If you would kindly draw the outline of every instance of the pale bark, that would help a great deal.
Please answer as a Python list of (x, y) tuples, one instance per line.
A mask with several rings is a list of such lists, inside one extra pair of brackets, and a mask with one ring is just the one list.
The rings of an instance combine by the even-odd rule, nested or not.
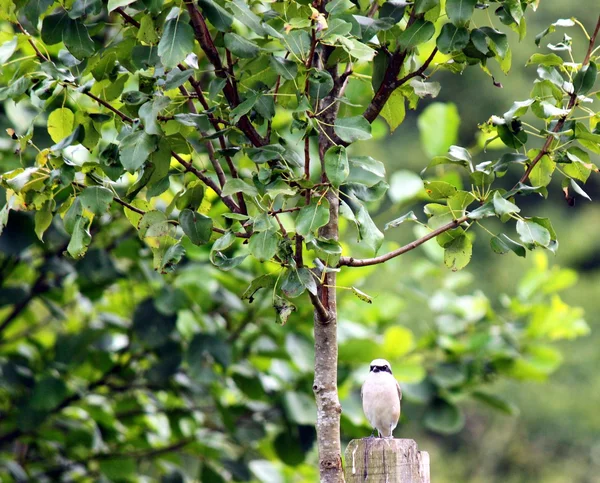
[[(313, 388), (317, 406), (317, 442), (319, 454), (319, 462), (320, 482), (325, 483), (340, 483), (344, 481), (341, 453), (340, 422), (341, 407), (337, 389), (337, 375), (338, 355), (337, 330), (336, 273), (330, 272), (325, 275), (324, 282), (319, 288), (319, 299), (327, 312), (327, 317), (323, 317), (322, 311), (315, 309), (314, 322), (315, 350), (315, 376)], [(343, 84), (338, 75), (335, 67), (330, 72), (336, 84), (332, 92), (320, 102), (320, 110), (327, 107), (319, 117), (323, 122), (323, 129), (327, 132), (319, 134), (319, 153), (322, 165), (325, 152), (332, 145), (331, 141), (335, 136), (332, 127), (340, 106), (334, 101), (339, 94)], [(326, 195), (330, 208), (330, 218), (328, 224), (320, 230), (320, 236), (337, 241), (339, 232), (338, 218), (339, 214), (339, 196), (331, 187)], [(327, 58), (328, 52), (323, 52), (323, 58)], [(323, 170), (323, 181), (327, 180)]]
[(429, 453), (419, 451), (415, 441), (408, 439), (364, 438), (359, 440), (354, 440), (349, 443), (345, 453), (346, 467), (346, 479), (348, 483), (430, 483)]

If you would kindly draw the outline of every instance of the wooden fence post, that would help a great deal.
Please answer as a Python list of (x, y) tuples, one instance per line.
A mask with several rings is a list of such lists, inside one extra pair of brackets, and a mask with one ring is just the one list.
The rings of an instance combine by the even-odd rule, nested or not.
[(419, 451), (416, 442), (410, 439), (365, 438), (350, 441), (345, 453), (345, 479), (347, 483), (430, 483), (429, 453), (423, 451)]

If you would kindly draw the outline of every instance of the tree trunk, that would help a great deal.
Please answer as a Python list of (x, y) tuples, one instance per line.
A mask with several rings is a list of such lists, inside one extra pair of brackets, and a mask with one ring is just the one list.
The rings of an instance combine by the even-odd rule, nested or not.
[[(315, 309), (314, 322), (315, 352), (315, 376), (313, 388), (315, 394), (317, 409), (317, 440), (319, 456), (320, 483), (344, 483), (341, 453), (340, 419), (341, 409), (337, 387), (338, 347), (337, 340), (337, 325), (336, 272), (325, 273), (324, 282), (319, 288), (318, 298), (327, 312), (327, 318), (323, 317), (319, 310)], [(339, 108), (338, 98), (343, 91), (344, 85), (335, 66), (327, 69), (334, 79), (334, 87), (331, 93), (318, 103), (319, 118), (323, 123), (318, 137), (322, 176), (322, 182), (328, 182), (324, 167), (324, 154), (333, 144), (332, 140), (337, 138), (332, 127), (338, 114)], [(330, 217), (327, 225), (321, 228), (319, 235), (325, 239), (338, 240), (339, 234), (339, 195), (331, 186), (325, 196), (329, 204)], [(322, 52), (318, 62), (325, 62), (333, 49), (325, 47)]]
[[(325, 321), (316, 310), (314, 319), (315, 355), (315, 375), (313, 389), (315, 394), (317, 407), (317, 439), (319, 454), (319, 460), (320, 482), (325, 483), (338, 483), (344, 481), (341, 457), (340, 419), (341, 409), (337, 389), (337, 369), (338, 355), (337, 332), (336, 279), (335, 271), (326, 274), (324, 282), (319, 295), (322, 303), (329, 313), (329, 318)], [(338, 212), (339, 202), (335, 193), (331, 191), (326, 195), (330, 205), (330, 221), (323, 231), (324, 237), (337, 239), (338, 227)]]

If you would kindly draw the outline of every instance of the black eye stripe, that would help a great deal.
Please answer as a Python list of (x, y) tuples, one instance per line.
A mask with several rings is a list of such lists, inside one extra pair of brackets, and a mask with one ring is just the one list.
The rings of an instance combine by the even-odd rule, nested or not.
[(391, 368), (388, 366), (384, 365), (382, 366), (370, 366), (370, 371), (373, 372), (387, 372), (391, 374), (392, 374)]

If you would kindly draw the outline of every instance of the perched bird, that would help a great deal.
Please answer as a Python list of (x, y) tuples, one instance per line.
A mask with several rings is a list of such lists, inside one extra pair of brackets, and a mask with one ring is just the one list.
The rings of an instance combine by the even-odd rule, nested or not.
[(372, 427), (378, 431), (379, 437), (393, 438), (393, 431), (397, 425), (400, 416), (402, 393), (400, 386), (393, 376), (389, 362), (383, 359), (374, 359), (370, 365), (370, 372), (361, 389), (361, 395), (364, 413)]

